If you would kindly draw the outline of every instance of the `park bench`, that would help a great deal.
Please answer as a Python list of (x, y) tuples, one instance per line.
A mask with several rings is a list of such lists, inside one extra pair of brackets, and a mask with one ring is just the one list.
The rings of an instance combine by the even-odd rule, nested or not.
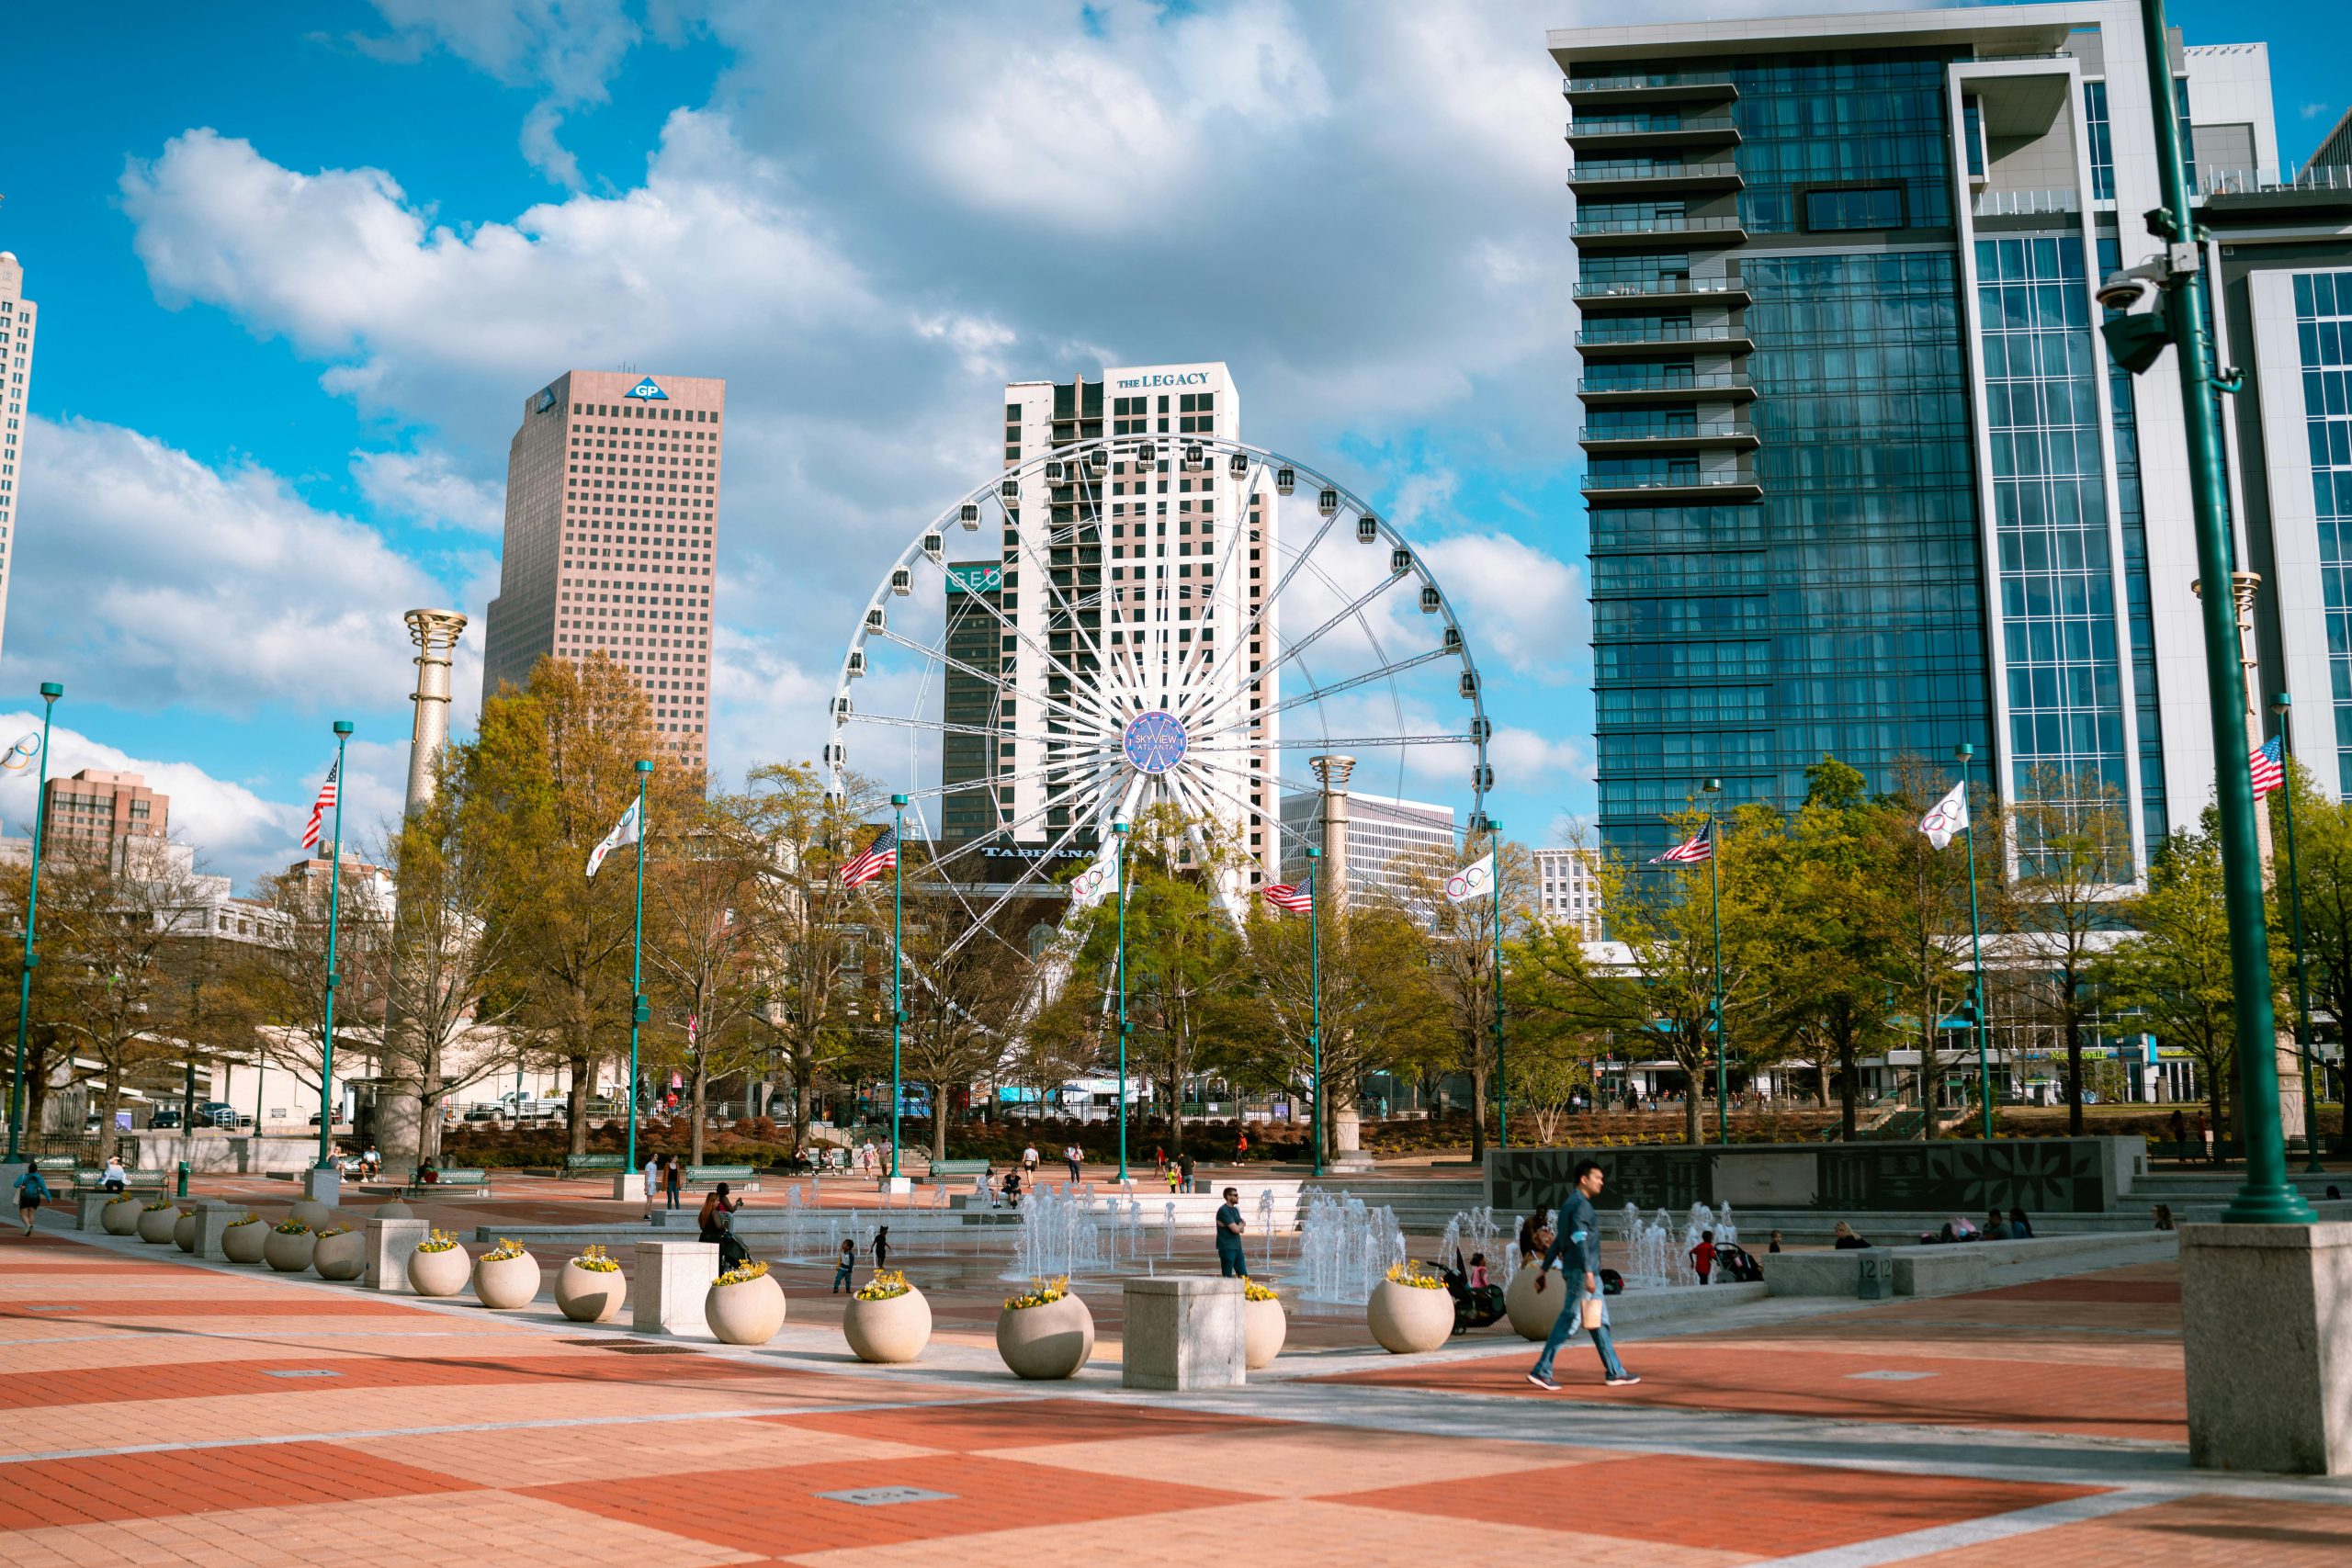
[(42, 1173), (45, 1178), (54, 1176), (70, 1178), (82, 1167), (78, 1156), (72, 1155), (48, 1155), (35, 1156), (31, 1162), (32, 1168)]
[(987, 1174), (991, 1167), (991, 1162), (985, 1158), (935, 1160), (930, 1163), (928, 1175), (935, 1182), (944, 1182), (952, 1179), (978, 1177)]
[(685, 1167), (683, 1180), (684, 1187), (710, 1186), (724, 1182), (734, 1188), (749, 1190), (759, 1190), (756, 1168), (749, 1165), (703, 1165)]
[(468, 1195), (487, 1196), (491, 1195), (491, 1186), (486, 1170), (451, 1168), (438, 1171), (435, 1181), (430, 1183), (420, 1182), (413, 1170), (410, 1179), (401, 1190), (401, 1196), (422, 1196), (441, 1193), (463, 1193)]
[[(161, 1193), (172, 1183), (172, 1173), (160, 1169), (129, 1169), (124, 1174), (124, 1190), (129, 1191), (151, 1190)], [(104, 1185), (105, 1174), (103, 1168), (84, 1168), (74, 1170), (72, 1185), (75, 1190), (96, 1190)]]
[(619, 1173), (625, 1169), (625, 1156), (617, 1154), (567, 1155), (561, 1175), (562, 1179), (569, 1179), (576, 1174), (595, 1173)]

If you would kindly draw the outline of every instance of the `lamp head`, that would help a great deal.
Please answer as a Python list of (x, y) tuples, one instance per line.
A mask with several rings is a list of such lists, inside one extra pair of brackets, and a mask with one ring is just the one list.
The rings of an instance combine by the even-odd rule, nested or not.
[(1720, 778), (1708, 778), (1702, 782), (1702, 793), (1712, 794), (1720, 793), (1722, 786)]
[(634, 764), (634, 771), (641, 774), (650, 773), (653, 769), (653, 764), (651, 761), (647, 759), (639, 759)]
[(1321, 852), (1319, 847), (1313, 845), (1307, 845), (1305, 851), (1306, 855), (1309, 860), (1319, 859)]
[(2274, 694), (2271, 700), (2270, 706), (2273, 711), (2283, 714), (2289, 711), (2291, 705), (2291, 696), (2290, 693), (2282, 691)]
[(63, 689), (61, 683), (53, 682), (44, 682), (40, 684), (39, 692), (45, 701), (52, 703), (62, 695)]
[(895, 793), (889, 797), (894, 807), (904, 807), (909, 802), (910, 798), (908, 795), (901, 793)]
[(1956, 746), (1954, 754), (1957, 760), (1965, 762), (1973, 757), (1973, 743), (1963, 742)]
[(333, 723), (333, 732), (339, 737), (347, 737), (354, 733), (355, 727), (351, 720), (337, 720)]
[(1112, 824), (1113, 831), (1117, 835), (1124, 836), (1127, 834), (1130, 829), (1130, 823), (1125, 816), (1114, 817)]

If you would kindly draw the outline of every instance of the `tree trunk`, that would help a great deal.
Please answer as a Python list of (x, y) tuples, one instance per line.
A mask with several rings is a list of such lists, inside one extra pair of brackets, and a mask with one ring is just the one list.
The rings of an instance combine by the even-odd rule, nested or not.
[(565, 1058), (570, 1069), (570, 1081), (566, 1098), (569, 1152), (573, 1155), (587, 1154), (587, 1122), (585, 1107), (594, 1058), (575, 1052)]
[(1919, 1077), (1920, 1101), (1923, 1116), (1921, 1137), (1923, 1141), (1934, 1139), (1938, 1134), (1938, 1109), (1937, 1092), (1940, 1085), (1940, 1065), (1935, 1047), (1935, 1032), (1932, 1022), (1926, 1017), (1927, 1010), (1923, 1009)]
[(1816, 1061), (1817, 1107), (1826, 1109), (1830, 1102), (1829, 1085), (1829, 1068), (1826, 1059), (1817, 1055)]
[(1856, 1057), (1856, 1043), (1849, 1032), (1838, 1041), (1839, 1100), (1843, 1140), (1850, 1144), (1859, 1137), (1858, 1071)]
[(813, 1094), (810, 1074), (797, 1056), (793, 1063), (792, 1099), (792, 1129), (794, 1152), (797, 1156), (807, 1153), (813, 1113)]
[(1471, 1158), (1475, 1167), (1483, 1170), (1487, 1142), (1484, 1117), (1486, 1100), (1486, 1074), (1475, 1066), (1470, 1073), (1472, 1092), (1471, 1100)]
[(2067, 1072), (2068, 1131), (2070, 1136), (2081, 1136), (2084, 1131), (2084, 1113), (2082, 1099), (2082, 1043), (2079, 1019), (2070, 1016), (2067, 1024)]
[(934, 1166), (946, 1159), (946, 1098), (949, 1086), (944, 1080), (930, 1084), (932, 1093), (931, 1158)]
[(110, 1061), (106, 1074), (105, 1108), (100, 1119), (99, 1134), (102, 1150), (112, 1150), (115, 1132), (116, 1117), (120, 1097), (120, 1070), (119, 1065)]
[(704, 1164), (706, 1122), (705, 1110), (708, 1077), (706, 1060), (702, 1053), (697, 1052), (694, 1057), (691, 1088), (691, 1111), (692, 1120), (690, 1165)]
[(1703, 1067), (1695, 1069), (1686, 1066), (1685, 1114), (1686, 1127), (1686, 1142), (1694, 1147), (1702, 1143), (1702, 1110), (1699, 1089)]

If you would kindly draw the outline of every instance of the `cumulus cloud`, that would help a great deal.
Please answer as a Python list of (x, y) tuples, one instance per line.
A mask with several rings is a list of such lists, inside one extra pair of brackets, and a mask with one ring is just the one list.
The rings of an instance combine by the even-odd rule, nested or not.
[(1513, 670), (1555, 682), (1589, 667), (1589, 606), (1581, 569), (1509, 534), (1487, 533), (1448, 536), (1422, 547), (1422, 552), (1471, 626), (1479, 654), (1499, 658)]
[[(445, 601), (447, 590), (368, 525), (308, 504), (280, 476), (250, 463), (219, 470), (138, 432), (90, 421), (34, 419), (27, 439), (19, 582), (40, 582), (42, 592), (16, 595), (6, 656), (10, 668), (62, 677), (75, 691), (125, 709), (150, 711), (180, 705), (237, 716), (271, 705), (311, 714), (329, 705), (375, 705), (397, 700), (412, 670), (403, 611)], [(477, 655), (461, 650), (458, 678), (479, 680)]]
[(503, 499), (500, 489), (458, 471), (447, 453), (431, 450), (422, 452), (361, 451), (353, 453), (352, 472), (361, 492), (380, 515), (408, 519), (433, 527), (450, 526), (481, 532), (498, 532), (503, 525)]

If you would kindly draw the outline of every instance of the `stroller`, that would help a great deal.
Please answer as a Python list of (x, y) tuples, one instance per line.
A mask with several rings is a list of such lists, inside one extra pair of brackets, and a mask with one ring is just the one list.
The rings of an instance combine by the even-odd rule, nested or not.
[(1715, 1274), (1718, 1279), (1733, 1282), (1759, 1282), (1765, 1278), (1761, 1267), (1753, 1254), (1736, 1244), (1725, 1243), (1717, 1245), (1714, 1264)]
[(1472, 1328), (1487, 1326), (1500, 1319), (1506, 1312), (1505, 1294), (1501, 1288), (1491, 1284), (1475, 1288), (1469, 1285), (1467, 1267), (1457, 1250), (1452, 1266), (1440, 1269), (1446, 1287), (1454, 1303), (1454, 1334), (1459, 1335)]

